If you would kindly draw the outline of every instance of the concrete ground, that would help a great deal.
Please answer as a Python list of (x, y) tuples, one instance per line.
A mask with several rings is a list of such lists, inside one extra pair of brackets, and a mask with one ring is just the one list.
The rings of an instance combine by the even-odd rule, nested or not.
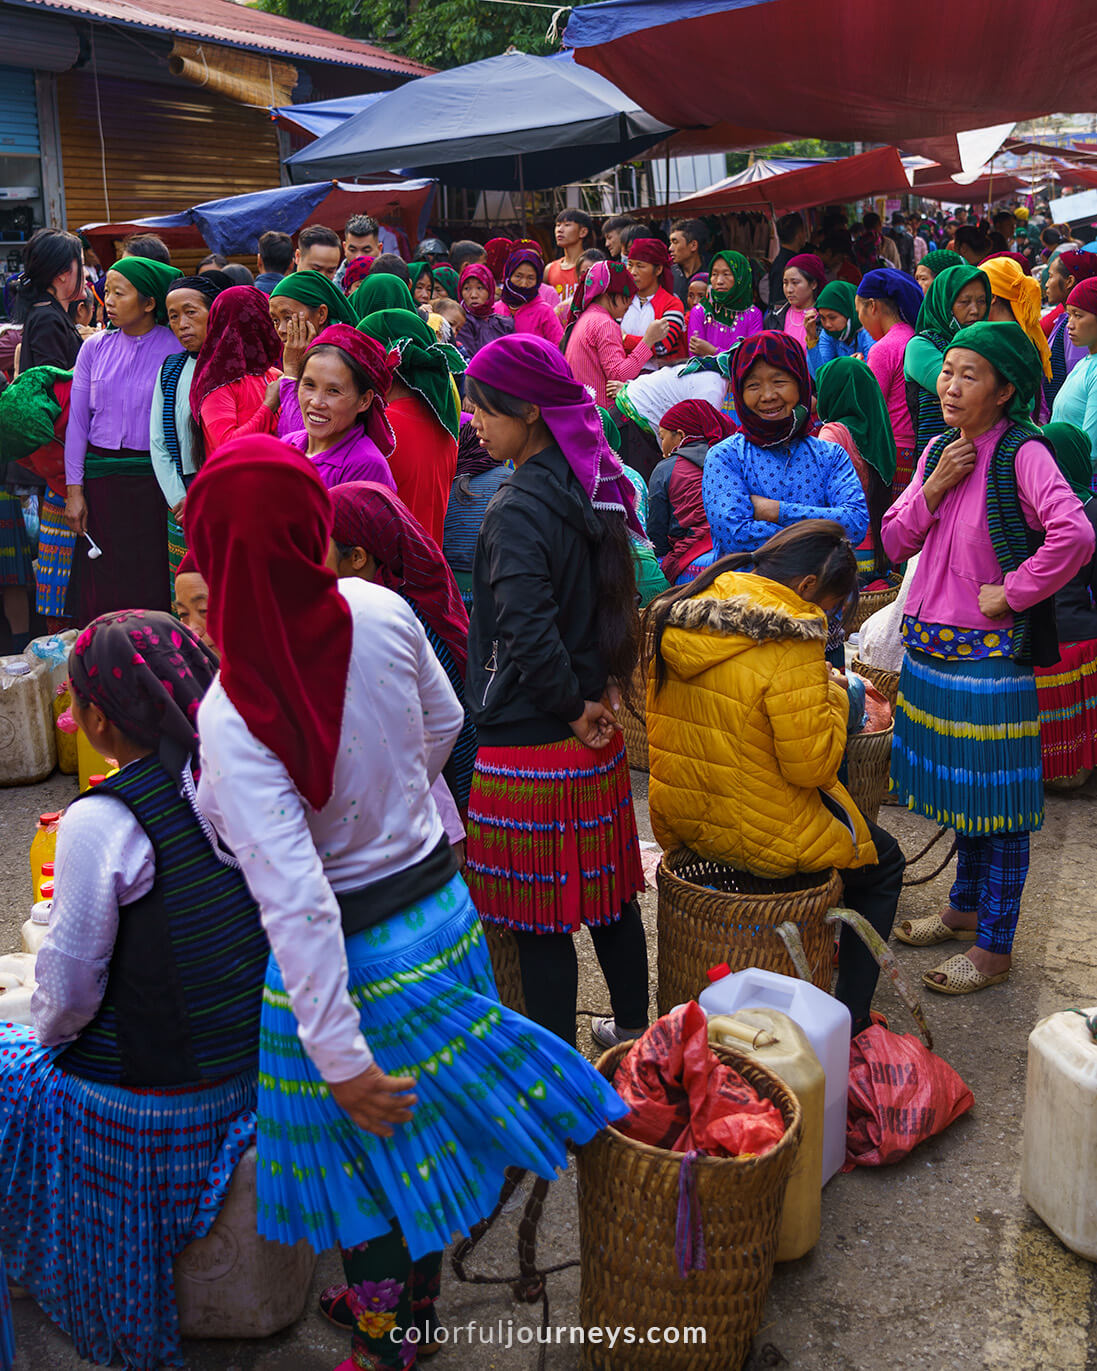
[[(973, 1111), (897, 1166), (837, 1176), (825, 1189), (821, 1241), (806, 1258), (778, 1268), (746, 1371), (775, 1367), (811, 1371), (1097, 1371), (1097, 1300), (1093, 1266), (1066, 1250), (1026, 1206), (1018, 1193), (1027, 1034), (1039, 1018), (1066, 1007), (1097, 1005), (1097, 940), (1094, 936), (1097, 828), (1097, 782), (1072, 796), (1049, 796), (1046, 826), (1036, 837), (1012, 977), (1006, 984), (970, 998), (923, 997), (939, 1051), (975, 1092)], [(447, 1274), (439, 1315), (462, 1338), (428, 1363), (439, 1371), (534, 1371), (537, 1348), (518, 1343), (540, 1323), (540, 1307), (515, 1304), (506, 1285), (462, 1285)], [(338, 1274), (330, 1253), (321, 1260), (304, 1317), (285, 1333), (259, 1343), (188, 1343), (187, 1364), (196, 1371), (331, 1371), (347, 1354), (346, 1340), (315, 1313), (315, 1293)], [(0, 791), (0, 951), (14, 947), (29, 905), (27, 853), (37, 813), (63, 805), (75, 791), (69, 779), (56, 777), (40, 786)], [(65, 1371), (86, 1365), (29, 1300), (15, 1304), (19, 1371)], [(544, 1266), (578, 1259), (578, 1229), (574, 1171), (553, 1185), (540, 1232), (539, 1258)], [(479, 1272), (505, 1276), (517, 1273), (516, 1232), (520, 1203), (502, 1218), (470, 1264)], [(550, 1278), (551, 1324), (564, 1329), (578, 1322), (578, 1272), (574, 1267)], [(581, 1009), (606, 1012), (604, 989), (589, 941), (581, 937)], [(933, 832), (931, 824), (887, 807), (881, 820), (913, 854)], [(927, 914), (946, 903), (950, 875), (904, 893), (901, 915)], [(942, 949), (902, 949), (899, 958), (916, 986), (922, 971), (942, 959)], [(910, 1029), (909, 1016), (887, 985), (876, 1001), (898, 1031)], [(547, 1371), (573, 1371), (579, 1358), (566, 1342), (547, 1351)], [(655, 894), (644, 897), (654, 985)], [(646, 774), (634, 773), (638, 818), (646, 831)], [(682, 1371), (698, 1365), (683, 1351)], [(595, 1057), (582, 1024), (581, 1041)]]

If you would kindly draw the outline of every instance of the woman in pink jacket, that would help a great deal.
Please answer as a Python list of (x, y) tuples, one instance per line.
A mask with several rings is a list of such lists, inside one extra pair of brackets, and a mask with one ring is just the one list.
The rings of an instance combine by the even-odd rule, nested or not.
[(563, 327), (553, 307), (545, 302), (541, 295), (544, 272), (544, 264), (540, 254), (532, 249), (524, 248), (513, 252), (506, 261), (501, 289), (501, 299), (494, 305), (495, 313), (514, 319), (514, 332), (536, 334), (555, 346), (559, 345), (563, 336)]
[(1043, 824), (1043, 795), (1038, 709), (1033, 667), (1053, 664), (1059, 657), (1052, 598), (1093, 555), (1095, 533), (1048, 447), (1027, 421), (1042, 372), (1037, 352), (1018, 324), (984, 322), (959, 330), (948, 347), (936, 388), (949, 429), (926, 446), (909, 486), (883, 518), (884, 549), (895, 564), (922, 550), (905, 608), (903, 630), (906, 652), (900, 683), (891, 776), (893, 787), (907, 807), (957, 830), (958, 870), (947, 910), (897, 925), (896, 937), (918, 947), (955, 940), (975, 945), (922, 976), (927, 988), (949, 995), (969, 994), (1006, 980), (1029, 859), (1029, 833)]
[(654, 356), (654, 345), (667, 337), (671, 321), (659, 318), (648, 325), (639, 343), (627, 354), (620, 323), (637, 288), (628, 269), (621, 262), (594, 262), (572, 299), (570, 322), (561, 346), (574, 377), (591, 390), (598, 405), (607, 409), (612, 401), (608, 385), (635, 379)]

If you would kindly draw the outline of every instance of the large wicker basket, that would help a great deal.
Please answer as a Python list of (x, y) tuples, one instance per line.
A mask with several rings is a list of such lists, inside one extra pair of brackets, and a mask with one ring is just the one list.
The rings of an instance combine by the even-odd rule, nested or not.
[(649, 771), (649, 760), (646, 711), (646, 678), (639, 663), (634, 672), (632, 683), (632, 704), (623, 701), (620, 714), (629, 766), (634, 769)]
[(888, 701), (894, 711), (897, 701), (900, 673), (886, 670), (869, 664), (854, 656), (849, 669), (872, 683)]
[[(787, 1124), (784, 1138), (769, 1154), (749, 1159), (703, 1157), (692, 1162), (706, 1259), (706, 1268), (680, 1276), (676, 1256), (676, 1230), (683, 1155), (631, 1140), (610, 1126), (577, 1152), (581, 1262), (580, 1322), (583, 1327), (633, 1327), (638, 1341), (584, 1345), (579, 1365), (586, 1371), (738, 1371), (759, 1328), (772, 1275), (785, 1192), (800, 1142), (802, 1122), (799, 1101), (775, 1075), (751, 1059), (714, 1043), (714, 1052), (777, 1106)], [(597, 1068), (610, 1080), (629, 1045), (624, 1044), (601, 1057)], [(679, 1342), (645, 1340), (646, 1329), (675, 1330)]]
[(865, 817), (875, 823), (888, 788), (894, 724), (885, 729), (877, 732), (865, 732), (853, 736), (847, 745), (846, 758), (848, 769), (847, 789)]
[(526, 1012), (517, 947), (514, 936), (509, 930), (482, 919), (482, 921), (496, 984), (500, 999), (504, 1005), (522, 1014)]
[(793, 977), (798, 973), (776, 929), (787, 920), (798, 927), (815, 985), (827, 991), (831, 989), (834, 933), (825, 922), (826, 912), (838, 903), (842, 887), (835, 869), (772, 881), (704, 858), (683, 847), (663, 855), (657, 872), (658, 1006), (660, 1015), (699, 994), (708, 984), (707, 971), (725, 961), (733, 972), (755, 966)]
[(853, 619), (846, 631), (847, 637), (858, 631), (870, 616), (891, 603), (897, 598), (902, 579), (898, 574), (893, 572), (889, 576), (889, 588), (883, 591), (865, 592), (861, 594)]

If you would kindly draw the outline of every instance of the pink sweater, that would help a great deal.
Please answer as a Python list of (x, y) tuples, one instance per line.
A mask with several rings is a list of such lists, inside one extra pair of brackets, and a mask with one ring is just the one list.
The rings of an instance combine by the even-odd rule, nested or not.
[(913, 448), (915, 444), (915, 433), (906, 399), (904, 372), (904, 354), (907, 343), (914, 335), (914, 329), (907, 323), (900, 321), (891, 327), (885, 335), (874, 343), (865, 359), (880, 385), (888, 411), (897, 448)]
[(1044, 544), (1015, 571), (1003, 577), (988, 531), (986, 496), (990, 458), (1009, 421), (1004, 419), (976, 440), (977, 461), (970, 475), (946, 493), (935, 513), (930, 512), (922, 491), (926, 452), (922, 454), (910, 485), (883, 516), (882, 539), (888, 558), (897, 564), (922, 549), (906, 604), (906, 614), (933, 623), (991, 631), (1012, 626), (1012, 614), (991, 621), (977, 607), (981, 585), (1004, 585), (1008, 602), (1015, 611), (1025, 611), (1062, 588), (1094, 555), (1094, 532), (1078, 500), (1059, 471), (1049, 450), (1039, 441), (1024, 443), (1017, 452), (1015, 467), (1021, 509), (1030, 528), (1047, 530)]
[(643, 340), (626, 354), (620, 325), (602, 305), (595, 305), (586, 309), (580, 316), (568, 341), (565, 357), (576, 379), (594, 392), (596, 403), (610, 409), (611, 402), (606, 389), (607, 381), (628, 381), (636, 378), (653, 356), (652, 350)]
[(553, 308), (542, 299), (538, 298), (514, 310), (501, 300), (494, 305), (494, 313), (513, 318), (515, 333), (532, 333), (545, 339), (553, 345), (558, 346), (562, 339), (564, 329)]

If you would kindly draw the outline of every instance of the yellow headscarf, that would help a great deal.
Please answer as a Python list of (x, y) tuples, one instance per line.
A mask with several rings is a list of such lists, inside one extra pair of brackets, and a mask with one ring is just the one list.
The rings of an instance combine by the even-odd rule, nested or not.
[(1015, 319), (1038, 351), (1045, 377), (1051, 378), (1051, 361), (1049, 345), (1040, 324), (1041, 312), (1041, 289), (1035, 279), (1025, 273), (1016, 261), (1004, 256), (983, 261), (979, 268), (989, 279), (993, 295), (1009, 301)]

